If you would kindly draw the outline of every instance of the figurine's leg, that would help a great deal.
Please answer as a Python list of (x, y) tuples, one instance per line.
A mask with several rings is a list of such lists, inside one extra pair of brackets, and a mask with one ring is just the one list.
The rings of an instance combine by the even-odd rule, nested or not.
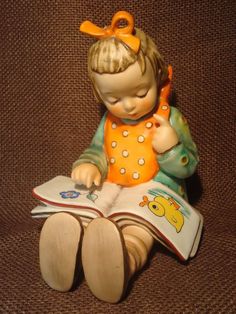
[(128, 258), (129, 264), (129, 276), (131, 277), (134, 273), (142, 268), (146, 262), (148, 257), (148, 255), (153, 245), (154, 240), (152, 236), (144, 229), (140, 227), (134, 225), (132, 226), (128, 226), (123, 228), (122, 231), (124, 237), (125, 243), (128, 252), (129, 260)]
[(99, 299), (107, 302), (114, 303), (118, 302), (122, 297), (126, 289), (128, 276), (127, 266), (127, 254), (125, 249), (124, 240), (121, 232), (114, 222), (104, 218), (97, 218), (90, 223), (86, 229), (84, 236), (82, 247), (82, 261), (85, 277), (88, 285), (93, 294)]
[(78, 273), (80, 256), (81, 241), (83, 229), (80, 220), (69, 214), (65, 213), (58, 213), (49, 217), (44, 224), (41, 232), (39, 246), (39, 250), (40, 268), (42, 276), (46, 283), (53, 289), (64, 292), (70, 290)]

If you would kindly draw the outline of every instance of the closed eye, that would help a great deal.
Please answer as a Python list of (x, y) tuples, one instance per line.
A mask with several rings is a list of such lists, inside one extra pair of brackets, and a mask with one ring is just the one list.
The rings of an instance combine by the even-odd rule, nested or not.
[(136, 95), (136, 97), (141, 98), (143, 98), (147, 95), (148, 91), (148, 90), (144, 93)]
[(110, 105), (114, 105), (120, 101), (120, 99), (118, 99), (112, 98), (114, 99), (109, 99), (107, 100)]
[(108, 102), (112, 105), (114, 105), (119, 102), (119, 99), (116, 100), (111, 102), (112, 101)]

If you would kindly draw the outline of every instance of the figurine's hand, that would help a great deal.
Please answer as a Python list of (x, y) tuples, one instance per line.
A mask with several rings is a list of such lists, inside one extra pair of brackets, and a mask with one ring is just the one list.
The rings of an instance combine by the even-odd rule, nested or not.
[(155, 149), (157, 153), (161, 154), (169, 150), (173, 147), (177, 145), (179, 141), (178, 136), (176, 132), (172, 127), (169, 122), (168, 120), (161, 116), (154, 113), (154, 117), (160, 126), (156, 128), (155, 132), (153, 136), (152, 145), (154, 149)]
[(71, 177), (73, 181), (74, 181), (78, 184), (82, 184), (89, 188), (91, 187), (93, 183), (97, 186), (99, 186), (101, 182), (101, 176), (100, 172), (97, 167), (93, 164), (89, 163), (85, 163), (76, 167), (72, 172)]

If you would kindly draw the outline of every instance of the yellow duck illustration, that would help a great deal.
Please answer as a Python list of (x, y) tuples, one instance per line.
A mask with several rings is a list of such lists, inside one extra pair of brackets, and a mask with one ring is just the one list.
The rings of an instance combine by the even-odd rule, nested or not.
[(179, 233), (181, 230), (184, 223), (184, 218), (182, 213), (178, 210), (180, 207), (173, 198), (166, 198), (160, 195), (158, 195), (151, 201), (150, 202), (147, 196), (143, 196), (143, 201), (138, 205), (142, 207), (147, 206), (149, 206), (148, 207), (152, 213), (159, 217), (164, 216), (171, 225), (175, 227), (177, 233)]

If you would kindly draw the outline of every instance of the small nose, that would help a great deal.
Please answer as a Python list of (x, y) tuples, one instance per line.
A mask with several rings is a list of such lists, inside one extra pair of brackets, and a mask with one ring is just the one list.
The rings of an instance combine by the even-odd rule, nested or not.
[(129, 113), (130, 112), (132, 112), (135, 107), (135, 105), (132, 99), (131, 98), (127, 98), (123, 100), (123, 104), (125, 111)]

